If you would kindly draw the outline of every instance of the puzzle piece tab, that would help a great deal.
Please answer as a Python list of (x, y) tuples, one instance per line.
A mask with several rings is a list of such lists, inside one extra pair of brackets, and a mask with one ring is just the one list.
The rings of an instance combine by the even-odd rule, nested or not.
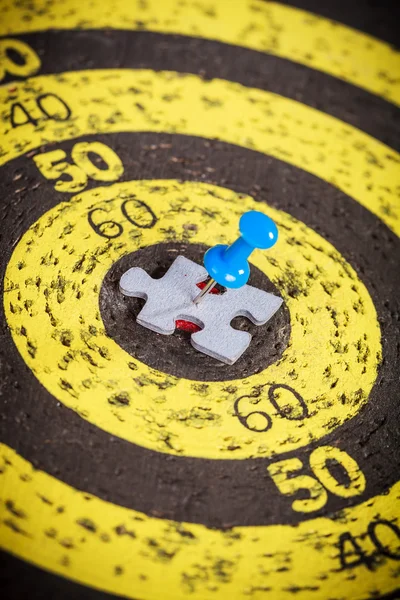
[(238, 289), (229, 289), (221, 295), (207, 295), (198, 306), (193, 302), (199, 291), (196, 284), (205, 280), (208, 275), (206, 270), (201, 266), (182, 256), (178, 256), (166, 274), (161, 279), (152, 279), (142, 268), (131, 268), (120, 279), (120, 290), (125, 296), (138, 297), (146, 300), (146, 304), (137, 316), (138, 323), (160, 334), (169, 335), (175, 332), (175, 320), (185, 320), (196, 324), (203, 329), (191, 335), (191, 343), (197, 350), (228, 364), (234, 364), (250, 344), (252, 334), (231, 328), (230, 322), (237, 316), (245, 316), (257, 325), (263, 325), (272, 317), (282, 304), (282, 299), (262, 290), (246, 285)]

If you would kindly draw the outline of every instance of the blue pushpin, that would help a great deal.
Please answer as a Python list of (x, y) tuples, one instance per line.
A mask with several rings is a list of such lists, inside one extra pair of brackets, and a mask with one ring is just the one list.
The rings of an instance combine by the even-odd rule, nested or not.
[(240, 217), (239, 228), (241, 235), (231, 246), (223, 245), (217, 245), (207, 251), (204, 256), (204, 265), (211, 278), (194, 300), (197, 305), (201, 300), (217, 283), (227, 288), (240, 288), (246, 284), (250, 275), (250, 269), (247, 259), (255, 248), (264, 249), (271, 248), (276, 242), (278, 238), (278, 229), (273, 220), (266, 215), (258, 211), (248, 211)]

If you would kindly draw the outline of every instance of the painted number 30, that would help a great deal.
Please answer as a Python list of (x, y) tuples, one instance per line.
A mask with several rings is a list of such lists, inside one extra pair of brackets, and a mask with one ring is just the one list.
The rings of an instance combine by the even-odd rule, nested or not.
[(41, 65), (40, 59), (36, 52), (25, 43), (20, 40), (8, 38), (0, 39), (0, 82), (5, 78), (6, 74), (19, 77), (28, 77), (37, 72)]

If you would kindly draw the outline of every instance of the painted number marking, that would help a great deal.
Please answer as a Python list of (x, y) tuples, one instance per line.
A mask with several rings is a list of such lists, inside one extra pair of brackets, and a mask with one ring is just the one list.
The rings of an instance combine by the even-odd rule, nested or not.
[[(46, 179), (53, 180), (57, 180), (54, 187), (57, 191), (62, 192), (74, 193), (82, 191), (87, 185), (89, 179), (106, 182), (110, 182), (118, 180), (125, 170), (120, 159), (112, 149), (99, 142), (82, 142), (74, 145), (71, 152), (71, 156), (72, 164), (66, 161), (67, 153), (60, 149), (34, 156), (33, 159), (39, 170)], [(101, 168), (95, 164), (95, 160), (101, 162), (106, 168)]]
[(39, 69), (41, 65), (40, 59), (34, 50), (25, 43), (16, 39), (7, 38), (0, 40), (0, 82), (4, 79), (7, 73), (13, 76), (22, 77), (28, 77), (36, 73)]
[(25, 103), (20, 102), (16, 102), (11, 105), (10, 118), (11, 125), (14, 129), (21, 126), (31, 124), (36, 127), (39, 121), (45, 120), (66, 121), (71, 117), (71, 110), (65, 101), (55, 94), (51, 93), (46, 93), (38, 96), (33, 100), (33, 107), (30, 101)]
[[(353, 536), (350, 532), (345, 532), (340, 535), (338, 543), (340, 564), (342, 569), (350, 569), (364, 564), (369, 570), (374, 570), (379, 563), (379, 557), (389, 558), (393, 560), (400, 561), (400, 528), (393, 522), (383, 519), (379, 519), (370, 522), (367, 531), (358, 537)], [(367, 542), (371, 543), (373, 548), (372, 553), (366, 548)]]
[[(136, 227), (143, 229), (150, 229), (154, 226), (158, 219), (153, 211), (144, 201), (132, 198), (124, 201), (121, 205), (121, 212), (124, 218), (130, 223)], [(111, 239), (119, 237), (123, 232), (123, 226), (118, 222), (108, 219), (101, 221), (97, 221), (99, 212), (109, 212), (104, 208), (99, 207), (89, 211), (88, 216), (89, 223), (95, 232), (99, 235), (106, 238)]]
[[(303, 398), (293, 389), (285, 384), (273, 384), (268, 390), (268, 399), (276, 411), (279, 416), (288, 420), (302, 420), (309, 417), (308, 408)], [(242, 396), (235, 401), (234, 406), (234, 415), (244, 427), (252, 431), (262, 433), (268, 431), (271, 427), (273, 423), (270, 415), (264, 411), (258, 410), (253, 410), (255, 405), (259, 404), (263, 397)]]
[[(303, 462), (297, 458), (286, 459), (275, 463), (267, 467), (268, 472), (280, 492), (287, 496), (293, 496), (300, 492), (307, 492), (309, 497), (302, 499), (295, 499), (292, 504), (292, 509), (297, 512), (309, 513), (321, 509), (326, 503), (328, 499), (328, 492), (340, 497), (348, 498), (360, 495), (365, 490), (366, 481), (364, 476), (355, 460), (342, 450), (329, 446), (321, 446), (311, 453), (309, 460), (314, 476), (298, 473), (304, 469)], [(346, 483), (339, 482), (334, 472), (340, 470)]]

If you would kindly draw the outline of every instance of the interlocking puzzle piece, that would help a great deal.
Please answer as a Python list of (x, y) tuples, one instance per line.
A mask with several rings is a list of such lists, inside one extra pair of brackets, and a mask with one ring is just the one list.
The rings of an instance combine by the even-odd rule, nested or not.
[(131, 268), (120, 279), (120, 290), (125, 296), (138, 297), (146, 300), (146, 304), (137, 316), (137, 322), (143, 326), (163, 335), (169, 335), (175, 332), (175, 320), (185, 320), (196, 324), (203, 329), (191, 335), (191, 342), (195, 349), (232, 366), (251, 343), (251, 333), (236, 330), (229, 325), (236, 316), (245, 316), (257, 325), (263, 325), (272, 317), (282, 304), (282, 299), (262, 290), (246, 285), (238, 289), (229, 289), (221, 295), (208, 295), (196, 306), (193, 301), (199, 291), (196, 284), (206, 280), (208, 272), (201, 266), (182, 256), (178, 256), (166, 274), (161, 279), (152, 279), (142, 268)]

